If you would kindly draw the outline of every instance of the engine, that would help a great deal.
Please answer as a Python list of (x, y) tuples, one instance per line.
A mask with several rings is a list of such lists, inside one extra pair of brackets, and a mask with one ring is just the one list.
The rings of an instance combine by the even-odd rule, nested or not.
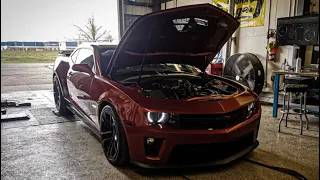
[(179, 79), (173, 78), (171, 79), (167, 79), (147, 82), (142, 86), (143, 90), (142, 89), (141, 94), (147, 97), (153, 98), (168, 99), (187, 99), (196, 97), (207, 96), (212, 96), (222, 94), (228, 95), (233, 92), (228, 92), (223, 90), (226, 85), (221, 82), (217, 82), (213, 80), (202, 79), (198, 78), (194, 79)]

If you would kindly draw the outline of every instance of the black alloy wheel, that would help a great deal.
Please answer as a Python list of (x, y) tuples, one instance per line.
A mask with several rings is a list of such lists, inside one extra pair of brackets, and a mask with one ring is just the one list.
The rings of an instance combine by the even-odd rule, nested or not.
[(113, 109), (109, 106), (105, 106), (102, 110), (100, 116), (100, 132), (103, 150), (108, 161), (112, 164), (116, 166), (119, 166), (127, 163), (129, 157), (128, 152), (128, 148), (125, 134), (121, 123), (117, 115), (118, 114), (115, 114)]
[(103, 147), (107, 150), (106, 155), (108, 159), (109, 160), (114, 162), (119, 153), (119, 146), (118, 141), (119, 137), (119, 133), (115, 127), (115, 121), (113, 117), (106, 114), (103, 114), (103, 118), (101, 120), (101, 135)]
[(54, 76), (53, 81), (53, 92), (55, 104), (57, 110), (60, 115), (64, 116), (68, 116), (72, 115), (72, 113), (67, 107), (67, 103), (63, 96), (61, 89), (61, 88), (58, 77), (56, 76)]

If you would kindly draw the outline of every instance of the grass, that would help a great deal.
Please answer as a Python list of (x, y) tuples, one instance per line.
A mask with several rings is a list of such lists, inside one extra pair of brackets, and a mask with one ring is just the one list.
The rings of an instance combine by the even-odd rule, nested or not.
[(3, 50), (5, 51), (1, 51), (1, 63), (50, 63), (54, 62), (58, 54), (58, 51), (52, 51), (48, 50), (40, 51), (30, 50), (26, 51), (18, 50)]

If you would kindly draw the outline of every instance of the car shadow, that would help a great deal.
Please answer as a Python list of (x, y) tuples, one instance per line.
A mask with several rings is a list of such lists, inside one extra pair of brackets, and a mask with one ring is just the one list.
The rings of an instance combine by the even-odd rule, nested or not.
[(144, 168), (131, 164), (129, 164), (123, 167), (116, 167), (117, 169), (130, 178), (135, 178), (130, 171), (132, 171), (137, 174), (144, 177), (151, 178), (157, 178), (161, 177), (162, 179), (163, 177), (180, 176), (185, 177), (186, 173), (188, 175), (196, 175), (206, 173), (216, 173), (230, 169), (242, 162), (243, 162), (241, 157), (240, 159), (236, 160), (224, 165), (209, 166), (199, 167), (179, 168), (171, 168), (151, 169)]

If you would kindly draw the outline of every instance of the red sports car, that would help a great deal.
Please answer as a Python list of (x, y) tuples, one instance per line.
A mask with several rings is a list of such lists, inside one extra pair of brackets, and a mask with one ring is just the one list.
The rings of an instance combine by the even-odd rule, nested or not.
[(239, 26), (239, 22), (227, 13), (209, 4), (202, 4), (176, 8), (152, 13), (141, 17), (134, 22), (127, 31), (117, 46), (100, 43), (84, 44), (76, 48), (69, 57), (58, 56), (55, 63), (53, 77), (55, 105), (60, 115), (67, 115), (76, 114), (82, 118), (102, 140), (102, 147), (109, 162), (114, 165), (122, 165), (129, 161), (140, 166), (149, 168), (215, 165), (227, 163), (250, 152), (258, 146), (257, 136), (261, 114), (261, 108), (258, 97), (252, 90), (234, 81), (221, 77), (206, 74), (205, 69), (216, 54)]

